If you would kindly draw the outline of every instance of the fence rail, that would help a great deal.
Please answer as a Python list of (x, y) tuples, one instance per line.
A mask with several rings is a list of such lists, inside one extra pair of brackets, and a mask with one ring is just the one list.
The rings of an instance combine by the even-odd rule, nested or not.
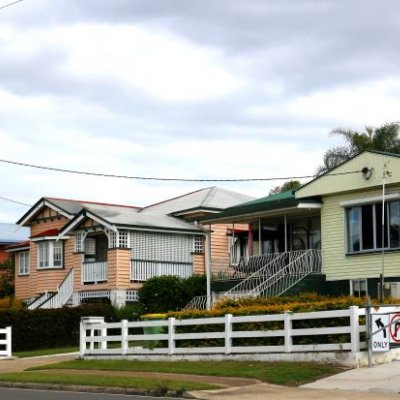
[(12, 355), (12, 327), (8, 327), (4, 329), (0, 329), (0, 357), (11, 357)]
[[(102, 355), (115, 355), (182, 354), (243, 354), (309, 352), (328, 351), (342, 351), (357, 352), (366, 345), (360, 338), (360, 334), (365, 332), (366, 328), (359, 316), (365, 316), (365, 309), (353, 306), (346, 310), (329, 311), (293, 314), (289, 312), (273, 315), (235, 316), (228, 314), (224, 317), (180, 320), (173, 318), (166, 320), (131, 322), (124, 320), (118, 323), (107, 323), (97, 320), (84, 320), (81, 324), (80, 350), (81, 356)], [(337, 319), (339, 326), (308, 328), (301, 325), (299, 321), (314, 320), (325, 320)], [(326, 339), (327, 335), (334, 336), (338, 339), (334, 343)], [(312, 338), (312, 343), (307, 343), (307, 338)], [(253, 330), (254, 324), (258, 324), (257, 330)]]

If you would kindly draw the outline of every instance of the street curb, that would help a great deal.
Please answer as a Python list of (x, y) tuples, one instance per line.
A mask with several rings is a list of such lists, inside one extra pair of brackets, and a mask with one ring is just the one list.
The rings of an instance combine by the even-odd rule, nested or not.
[(0, 382), (0, 388), (9, 388), (28, 389), (41, 390), (64, 391), (73, 392), (98, 393), (132, 395), (163, 397), (175, 397), (190, 399), (199, 399), (188, 392), (180, 393), (176, 391), (167, 391), (165, 392), (161, 389), (145, 389), (133, 388), (111, 387), (92, 386), (76, 385), (54, 384), (23, 383), (23, 382)]

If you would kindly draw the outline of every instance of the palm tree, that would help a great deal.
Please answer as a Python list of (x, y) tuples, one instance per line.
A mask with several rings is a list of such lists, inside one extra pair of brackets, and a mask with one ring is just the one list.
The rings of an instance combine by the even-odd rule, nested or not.
[(322, 174), (335, 167), (352, 157), (366, 150), (371, 150), (394, 153), (400, 153), (400, 141), (399, 137), (400, 129), (400, 125), (397, 123), (387, 123), (378, 128), (374, 128), (369, 126), (365, 126), (365, 132), (361, 132), (361, 133), (351, 129), (337, 128), (332, 130), (330, 134), (343, 136), (346, 142), (346, 146), (332, 148), (326, 151), (324, 155), (324, 165), (320, 167), (317, 172), (318, 175)]

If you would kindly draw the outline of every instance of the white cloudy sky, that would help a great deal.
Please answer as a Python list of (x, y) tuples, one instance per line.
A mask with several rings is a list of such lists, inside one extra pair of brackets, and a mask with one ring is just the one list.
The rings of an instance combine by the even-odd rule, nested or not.
[[(208, 179), (259, 178), (312, 175), (320, 164), (325, 150), (341, 143), (340, 139), (327, 135), (333, 128), (341, 126), (362, 130), (365, 125), (378, 126), (386, 122), (399, 121), (400, 89), (400, 2), (396, 0), (26, 0), (0, 10), (0, 159), (61, 168), (113, 174), (151, 177)], [(212, 184), (205, 183), (147, 182), (76, 176), (0, 163), (1, 197), (32, 204), (44, 195), (142, 206)], [(260, 197), (267, 194), (270, 188), (282, 182), (271, 182), (218, 184), (223, 187)], [(14, 222), (26, 211), (26, 207), (0, 199), (0, 222)], [(0, 0), (1, 7), (13, 0)]]

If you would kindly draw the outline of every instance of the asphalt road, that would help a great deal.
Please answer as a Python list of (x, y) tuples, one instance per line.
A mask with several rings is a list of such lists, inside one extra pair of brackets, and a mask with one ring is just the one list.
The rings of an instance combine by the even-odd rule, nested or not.
[[(109, 394), (89, 393), (67, 392), (50, 391), (26, 389), (16, 389), (0, 388), (0, 399), (3, 400), (129, 400), (154, 400), (167, 399), (160, 397), (137, 396), (131, 395), (115, 395)], [(168, 400), (183, 400), (181, 399), (174, 399), (169, 397)]]

